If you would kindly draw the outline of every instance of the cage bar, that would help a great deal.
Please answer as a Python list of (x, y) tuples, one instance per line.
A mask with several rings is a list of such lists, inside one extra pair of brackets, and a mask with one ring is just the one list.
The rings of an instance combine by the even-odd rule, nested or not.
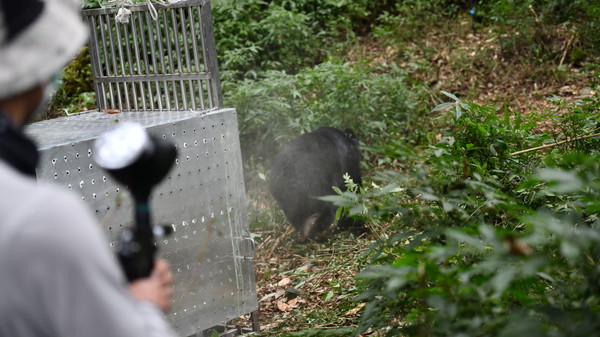
[(168, 5), (155, 4), (158, 16), (155, 21), (150, 15), (146, 3), (130, 7), (132, 14), (128, 23), (119, 23), (114, 17), (118, 8), (107, 8), (83, 11), (91, 32), (90, 46), (96, 50), (92, 52), (92, 68), (99, 109), (113, 109), (121, 111), (170, 111), (209, 110), (217, 108), (223, 108), (211, 15), (209, 2), (205, 0), (179, 1)]

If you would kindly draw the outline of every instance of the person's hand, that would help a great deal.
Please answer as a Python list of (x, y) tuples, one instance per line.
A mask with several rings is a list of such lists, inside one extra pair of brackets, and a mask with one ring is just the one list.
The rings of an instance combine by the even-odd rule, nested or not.
[(165, 260), (157, 260), (151, 275), (147, 278), (137, 280), (130, 284), (129, 289), (135, 298), (139, 300), (152, 302), (156, 304), (164, 311), (168, 311), (171, 304), (170, 302), (173, 294), (173, 290), (172, 283), (173, 279), (168, 262)]

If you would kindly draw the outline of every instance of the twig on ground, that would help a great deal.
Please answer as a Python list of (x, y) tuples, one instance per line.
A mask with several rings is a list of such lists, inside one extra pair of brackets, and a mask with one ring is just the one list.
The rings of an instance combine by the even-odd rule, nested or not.
[(278, 246), (282, 239), (292, 233), (293, 229), (290, 227), (284, 234), (277, 238), (270, 250), (269, 254), (265, 255), (268, 260), (273, 254), (275, 249)]
[(565, 45), (563, 53), (560, 61), (559, 66), (560, 67), (563, 65), (567, 55), (572, 43), (575, 38), (575, 34), (573, 34), (568, 40)]

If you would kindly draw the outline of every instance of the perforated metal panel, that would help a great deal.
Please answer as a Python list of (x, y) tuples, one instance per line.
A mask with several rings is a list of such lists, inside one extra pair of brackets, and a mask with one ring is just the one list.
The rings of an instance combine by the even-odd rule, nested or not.
[(133, 224), (131, 199), (123, 187), (116, 184), (93, 160), (93, 140), (116, 124), (127, 120), (142, 123), (149, 132), (174, 142), (179, 150), (176, 164), (167, 177), (155, 190), (151, 198), (154, 223), (170, 224), (174, 230), (173, 234), (159, 242), (160, 255), (170, 261), (175, 277), (175, 292), (173, 308), (168, 318), (181, 336), (188, 336), (255, 310), (257, 306), (256, 292), (252, 260), (253, 248), (248, 229), (244, 186), (236, 114), (232, 108), (205, 112), (134, 112), (111, 115), (100, 112), (95, 112), (36, 123), (29, 126), (27, 132), (37, 141), (42, 154), (38, 175), (38, 179), (56, 182), (77, 193), (91, 208), (103, 225), (112, 247), (121, 228)]

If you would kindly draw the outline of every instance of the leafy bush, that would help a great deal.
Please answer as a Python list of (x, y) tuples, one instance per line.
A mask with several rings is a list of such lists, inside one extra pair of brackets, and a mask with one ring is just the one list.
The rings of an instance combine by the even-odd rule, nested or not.
[[(402, 145), (388, 147), (388, 155), (408, 161), (407, 170), (382, 172), (361, 192), (349, 190), (329, 199), (344, 207), (349, 214), (367, 220), (380, 240), (372, 252), (373, 264), (358, 275), (360, 289), (365, 289), (356, 299), (367, 303), (355, 334), (376, 330), (388, 336), (461, 336), (486, 335), (509, 336), (528, 334), (532, 336), (586, 336), (600, 328), (599, 266), (600, 250), (600, 231), (598, 219), (600, 208), (600, 142), (596, 139), (580, 140), (587, 153), (554, 146), (546, 156), (536, 152), (511, 156), (510, 152), (551, 140), (553, 135), (540, 133), (536, 135), (526, 119), (494, 118), (495, 108), (456, 101), (451, 112), (453, 121), (438, 144), (419, 152)], [(580, 105), (561, 105), (565, 109), (585, 115), (570, 125), (582, 134), (597, 131), (599, 102), (597, 97)], [(504, 144), (505, 151), (493, 150), (498, 141)]]
[(94, 109), (96, 105), (91, 64), (88, 48), (87, 46), (82, 49), (77, 57), (61, 72), (60, 85), (55, 94), (49, 108), (52, 117), (58, 117), (68, 113), (75, 113), (90, 109)]
[(420, 93), (409, 91), (404, 83), (402, 72), (397, 68), (385, 73), (373, 73), (370, 67), (357, 64), (327, 62), (294, 75), (279, 71), (266, 72), (258, 81), (246, 80), (224, 88), (226, 105), (235, 106), (238, 112), (244, 154), (248, 157), (253, 155), (260, 158), (269, 158), (277, 147), (301, 134), (322, 126), (353, 129), (362, 141), (372, 144), (381, 144), (387, 140), (390, 132), (396, 132), (406, 139), (417, 141), (424, 121), (424, 111), (416, 106)]
[(374, 32), (376, 37), (397, 40), (406, 40), (421, 39), (423, 36), (423, 32), (446, 23), (448, 18), (455, 17), (461, 13), (465, 13), (470, 4), (470, 1), (452, 0), (406, 0), (396, 2), (393, 7), (387, 9), (378, 15)]
[(358, 18), (368, 15), (368, 1), (327, 0), (323, 1), (312, 0), (294, 1), (280, 0), (276, 1), (250, 0), (241, 1), (221, 0), (212, 2), (217, 50), (225, 81), (246, 78), (254, 78), (262, 71), (279, 69), (293, 74), (305, 67), (310, 67), (323, 61), (333, 50), (354, 39), (354, 35), (352, 23)]
[[(525, 1), (501, 0), (481, 2), (481, 15), (495, 24), (504, 49), (505, 57), (517, 56), (532, 57), (541, 62), (552, 61), (556, 64), (566, 61), (577, 65), (587, 56), (600, 53), (600, 40), (595, 33), (600, 26), (600, 4), (583, 0), (571, 1), (560, 0), (546, 1), (529, 0)], [(568, 54), (569, 58), (564, 59)]]

